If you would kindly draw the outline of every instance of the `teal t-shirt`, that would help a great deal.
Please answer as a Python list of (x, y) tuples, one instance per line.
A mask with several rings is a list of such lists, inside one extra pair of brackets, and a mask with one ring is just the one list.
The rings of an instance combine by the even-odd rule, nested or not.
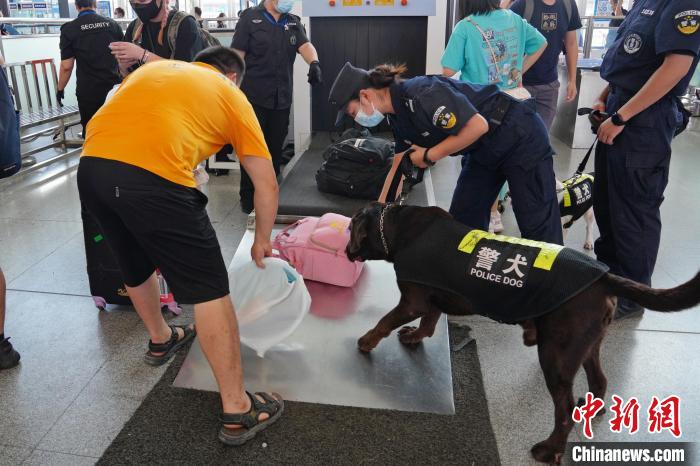
[[(497, 84), (502, 90), (518, 87), (521, 81), (524, 56), (536, 52), (546, 41), (545, 37), (535, 28), (529, 24), (520, 16), (509, 10), (499, 9), (485, 15), (474, 15), (459, 22), (453, 32), (441, 61), (442, 66), (461, 72), (460, 80), (476, 84)], [(492, 54), (488, 43), (477, 28), (468, 19), (478, 24), (488, 38), (494, 53)], [(494, 54), (496, 59), (494, 64)]]

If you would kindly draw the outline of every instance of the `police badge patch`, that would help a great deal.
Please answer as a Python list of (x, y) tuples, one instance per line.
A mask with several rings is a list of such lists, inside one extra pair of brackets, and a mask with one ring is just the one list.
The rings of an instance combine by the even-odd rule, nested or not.
[(642, 48), (643, 42), (641, 36), (635, 33), (630, 33), (632, 34), (627, 35), (624, 41), (624, 50), (629, 54), (633, 54), (638, 52)]
[(691, 35), (697, 32), (700, 27), (700, 10), (689, 10), (677, 14), (674, 19), (678, 31), (685, 35)]
[(436, 111), (433, 117), (433, 125), (440, 128), (445, 129), (451, 129), (456, 125), (457, 121), (455, 114), (447, 110), (446, 106), (440, 106)]

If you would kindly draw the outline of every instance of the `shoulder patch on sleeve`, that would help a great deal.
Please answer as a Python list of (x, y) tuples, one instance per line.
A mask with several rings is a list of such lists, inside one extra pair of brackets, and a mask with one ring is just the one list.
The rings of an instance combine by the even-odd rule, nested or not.
[(700, 10), (688, 10), (676, 14), (674, 18), (676, 27), (678, 31), (685, 35), (691, 35), (696, 33), (700, 27)]
[(457, 118), (454, 112), (449, 111), (446, 106), (440, 106), (435, 112), (432, 119), (433, 125), (439, 128), (446, 129), (451, 129), (455, 126), (457, 122)]

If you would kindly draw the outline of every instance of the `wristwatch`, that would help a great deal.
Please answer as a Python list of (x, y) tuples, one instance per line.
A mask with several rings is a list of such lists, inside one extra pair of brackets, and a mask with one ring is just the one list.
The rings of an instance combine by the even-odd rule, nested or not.
[(628, 123), (618, 114), (620, 113), (615, 112), (611, 117), (611, 119), (612, 123), (616, 126), (624, 126)]
[(429, 159), (428, 155), (429, 151), (429, 148), (426, 148), (425, 153), (424, 151), (423, 162), (429, 167), (431, 167), (435, 165), (437, 163)]

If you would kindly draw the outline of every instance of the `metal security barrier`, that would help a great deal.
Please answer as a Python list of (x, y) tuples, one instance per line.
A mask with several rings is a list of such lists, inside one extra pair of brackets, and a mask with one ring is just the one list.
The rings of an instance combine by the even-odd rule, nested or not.
[[(66, 128), (80, 122), (75, 117), (79, 114), (77, 106), (60, 106), (56, 100), (57, 76), (56, 65), (52, 59), (43, 59), (17, 63), (8, 63), (2, 67), (7, 74), (16, 107), (19, 112), (20, 132), (20, 138), (23, 145), (22, 160), (25, 167), (24, 171), (36, 169), (80, 151), (81, 141), (71, 141), (66, 138)], [(55, 155), (39, 163), (31, 156), (55, 147), (60, 149)], [(50, 136), (52, 141), (47, 144), (32, 144), (42, 136)]]

